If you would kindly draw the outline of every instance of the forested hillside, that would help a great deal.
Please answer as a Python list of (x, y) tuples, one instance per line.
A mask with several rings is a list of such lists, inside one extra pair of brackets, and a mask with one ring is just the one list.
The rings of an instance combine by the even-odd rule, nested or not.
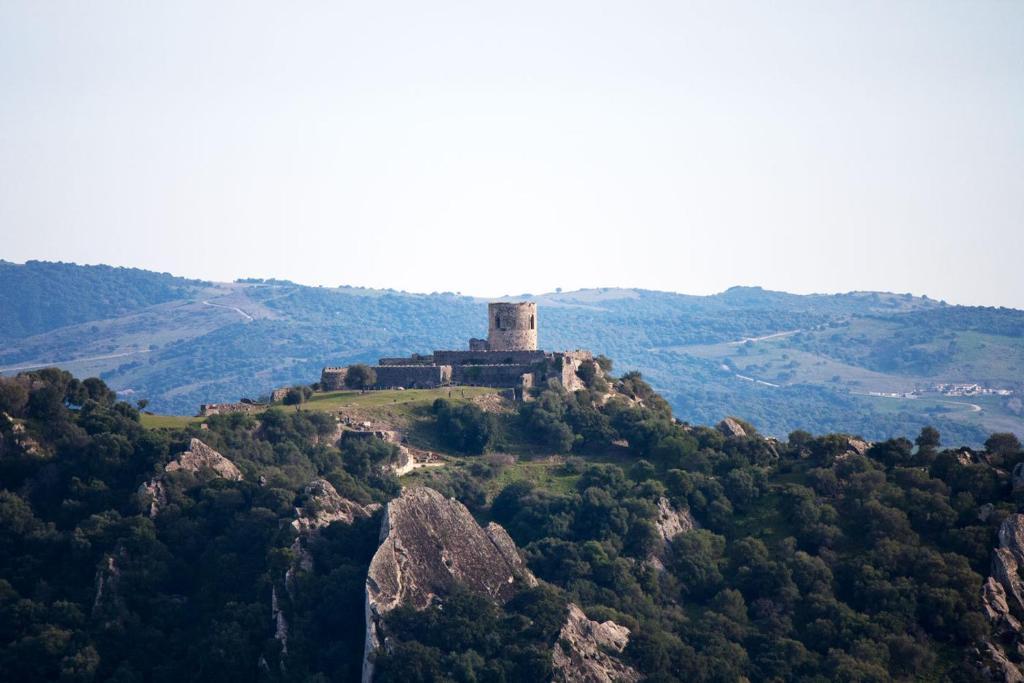
[(202, 283), (169, 275), (131, 268), (115, 268), (108, 266), (80, 266), (72, 264), (31, 261), (21, 265), (0, 260), (0, 342), (8, 342), (62, 327), (89, 321), (119, 316), (149, 306), (186, 297)]
[[(516, 297), (538, 301), (540, 344), (547, 349), (587, 348), (616, 358), (623, 367), (641, 370), (684, 420), (709, 423), (729, 414), (742, 414), (765, 433), (780, 437), (797, 428), (855, 433), (874, 439), (915, 432), (932, 424), (958, 442), (980, 445), (991, 431), (1024, 432), (1024, 311), (951, 306), (923, 297), (881, 293), (801, 296), (752, 288), (734, 288), (712, 297), (612, 288)], [(157, 412), (192, 414), (199, 403), (262, 397), (273, 387), (315, 382), (323, 365), (374, 361), (379, 357), (464, 347), (469, 337), (485, 335), (485, 301), (450, 293), (416, 294), (388, 290), (306, 287), (289, 282), (256, 280), (200, 286), (150, 273), (142, 281), (169, 282), (158, 291), (126, 281), (122, 271), (55, 264), (5, 265), (1, 272), (22, 274), (0, 287), (0, 306), (28, 309), (20, 294), (36, 270), (53, 267), (67, 283), (35, 298), (59, 311), (46, 318), (61, 327), (38, 334), (40, 322), (10, 336), (0, 353), (0, 373), (56, 364), (77, 373), (100, 375), (124, 397), (146, 398)], [(1011, 393), (959, 397), (942, 394), (936, 385), (962, 382)], [(149, 296), (164, 302), (138, 308)], [(122, 314), (110, 308), (115, 303), (132, 312)]]
[[(184, 430), (146, 430), (133, 407), (117, 400), (105, 383), (47, 369), (0, 381), (0, 681), (273, 681), (356, 680), (363, 657), (365, 577), (379, 538), (380, 510), (403, 486), (428, 485), (462, 501), (478, 518), (502, 523), (541, 582), (503, 605), (458, 591), (438, 596), (444, 609), (396, 610), (389, 616), (390, 648), (376, 654), (378, 681), (542, 680), (551, 674), (551, 656), (568, 602), (580, 605), (593, 620), (611, 619), (631, 630), (623, 660), (652, 681), (981, 680), (994, 625), (983, 610), (982, 591), (1001, 524), (1021, 508), (1009, 473), (1024, 457), (1013, 435), (992, 435), (983, 452), (943, 449), (945, 438), (933, 429), (870, 446), (843, 435), (814, 436), (798, 430), (781, 442), (765, 439), (739, 419), (718, 429), (680, 424), (640, 375), (588, 376), (589, 388), (569, 395), (555, 386), (541, 391), (535, 402), (493, 410), (457, 399), (410, 406), (444, 465), (397, 480), (389, 471), (397, 447), (382, 441), (343, 440), (339, 449), (334, 415), (312, 409), (217, 417)], [(325, 489), (343, 498), (331, 510), (320, 504)], [(666, 537), (666, 516), (690, 521)]]

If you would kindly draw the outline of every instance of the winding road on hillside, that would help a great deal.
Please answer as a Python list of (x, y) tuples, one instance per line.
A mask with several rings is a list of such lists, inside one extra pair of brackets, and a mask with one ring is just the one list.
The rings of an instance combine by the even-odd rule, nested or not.
[(209, 300), (205, 300), (201, 302), (204, 305), (221, 308), (229, 309), (235, 311), (244, 317), (249, 321), (253, 321), (254, 317), (247, 313), (245, 311), (238, 307), (221, 304), (214, 303)]

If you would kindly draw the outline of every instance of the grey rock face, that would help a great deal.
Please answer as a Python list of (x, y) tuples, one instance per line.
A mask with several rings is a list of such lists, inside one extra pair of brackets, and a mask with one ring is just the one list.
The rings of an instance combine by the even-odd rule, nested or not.
[(667, 498), (661, 497), (658, 502), (658, 516), (655, 522), (662, 544), (666, 545), (679, 535), (695, 529), (698, 525), (688, 510), (681, 512), (675, 509)]
[(177, 456), (165, 466), (164, 473), (143, 484), (139, 487), (137, 494), (145, 510), (150, 517), (155, 517), (167, 503), (167, 491), (163, 474), (177, 472), (184, 472), (200, 478), (210, 479), (219, 477), (233, 481), (243, 480), (242, 472), (228, 459), (197, 438), (192, 438), (188, 449)]
[(407, 605), (421, 610), (456, 587), (461, 587), (503, 603), (514, 595), (518, 582), (536, 586), (536, 580), (521, 559), (514, 543), (502, 527), (492, 522), (485, 530), (479, 526), (464, 505), (426, 487), (406, 488), (400, 496), (389, 503), (382, 523), (381, 544), (370, 564), (366, 584), (367, 633), (363, 680), (372, 681), (372, 654), (383, 644), (382, 617), (397, 606)]
[(228, 459), (197, 438), (191, 438), (189, 449), (180, 454), (165, 467), (166, 472), (184, 471), (197, 474), (205, 470), (210, 470), (220, 477), (228, 480), (237, 481), (244, 479), (241, 471)]
[(296, 519), (290, 524), (301, 534), (310, 532), (336, 522), (351, 524), (358, 518), (370, 517), (381, 506), (377, 504), (362, 506), (339, 495), (334, 487), (327, 480), (318, 478), (305, 485), (306, 505), (296, 509)]
[(1024, 671), (1021, 664), (1024, 659), (1024, 631), (1021, 626), (1024, 615), (1024, 582), (1019, 571), (1024, 562), (1024, 514), (1012, 514), (1004, 520), (999, 531), (999, 546), (994, 550), (991, 572), (982, 589), (982, 606), (993, 627), (993, 640), (983, 641), (978, 649), (979, 661), (979, 670), (991, 680), (1009, 683), (1024, 683)]
[(740, 423), (731, 417), (727, 417), (720, 422), (717, 426), (717, 429), (723, 434), (728, 437), (743, 437), (747, 435), (745, 430)]
[(591, 620), (574, 604), (570, 604), (568, 616), (554, 648), (553, 658), (554, 680), (566, 683), (632, 683), (640, 680), (640, 674), (634, 669), (624, 664), (610, 653), (621, 653), (628, 644), (630, 632), (628, 628), (616, 624), (612, 621), (598, 622)]

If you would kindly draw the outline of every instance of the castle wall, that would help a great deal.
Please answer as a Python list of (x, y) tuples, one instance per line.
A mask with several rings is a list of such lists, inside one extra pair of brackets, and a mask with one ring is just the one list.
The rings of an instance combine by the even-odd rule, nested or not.
[(381, 389), (398, 387), (411, 388), (432, 388), (450, 383), (452, 379), (452, 367), (447, 365), (381, 365), (374, 368), (377, 376), (375, 388)]
[(522, 302), (520, 303), (489, 303), (488, 308), (488, 348), (492, 351), (537, 350), (537, 308), (535, 302)]
[(520, 387), (524, 385), (523, 374), (531, 375), (536, 366), (532, 364), (502, 364), (500, 365), (457, 365), (452, 367), (452, 381), (457, 384), (497, 387)]
[(508, 363), (515, 364), (528, 364), (542, 362), (545, 358), (545, 352), (536, 350), (496, 351), (490, 350), (485, 351), (471, 350), (469, 351), (435, 351), (433, 355), (436, 363), (450, 365), (475, 364), (488, 365)]
[(422, 365), (432, 365), (436, 362), (433, 355), (412, 354), (410, 357), (388, 357), (379, 359), (379, 365), (384, 366), (399, 366)]

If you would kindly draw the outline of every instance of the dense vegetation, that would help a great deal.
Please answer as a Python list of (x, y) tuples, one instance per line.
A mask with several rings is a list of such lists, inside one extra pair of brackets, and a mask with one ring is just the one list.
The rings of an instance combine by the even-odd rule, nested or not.
[(105, 266), (79, 266), (72, 264), (32, 261), (19, 265), (0, 260), (0, 341), (10, 341), (65, 326), (122, 315), (149, 306), (185, 297), (202, 283), (172, 276), (143, 270)]
[[(482, 414), (441, 401), (433, 407), (439, 436), (475, 453), (514, 434), (572, 456), (551, 464), (565, 487), (546, 487), (513, 477), (491, 498), (485, 492), (511, 461), (468, 455), (432, 475), (434, 485), (506, 527), (543, 583), (499, 607), (471, 595), (446, 595), (445, 610), (395, 611), (389, 618), (395, 649), (379, 661), (380, 680), (541, 680), (550, 669), (549, 654), (570, 599), (596, 620), (613, 619), (633, 630), (626, 659), (654, 681), (815, 680), (882, 681), (913, 677), (970, 681), (969, 649), (988, 629), (977, 599), (1001, 519), (1018, 508), (1005, 473), (1024, 458), (1013, 435), (994, 435), (974, 460), (942, 448), (938, 431), (877, 443), (863, 456), (850, 453), (848, 437), (793, 432), (785, 442), (766, 441), (746, 423), (747, 437), (675, 422), (668, 405), (636, 372), (614, 381), (618, 397), (603, 404), (589, 389), (569, 395), (553, 385), (513, 415)], [(363, 582), (377, 542), (380, 516), (327, 526), (309, 542), (313, 566), (284, 581), (295, 559), (293, 520), (307, 481), (324, 476), (343, 496), (360, 503), (385, 502), (398, 493), (398, 483), (380, 467), (395, 456), (393, 444), (355, 439), (343, 451), (325, 441), (336, 425), (326, 413), (271, 410), (258, 420), (247, 415), (212, 417), (204, 430), (146, 431), (137, 412), (96, 379), (79, 381), (58, 370), (43, 370), (0, 383), (0, 435), (0, 679), (12, 681), (355, 680), (362, 660)], [(241, 481), (166, 475), (166, 498), (159, 515), (149, 516), (137, 490), (197, 436), (234, 462), (245, 476)], [(701, 525), (665, 546), (655, 530), (662, 497)], [(275, 634), (271, 593), (275, 592), (289, 622), (287, 654)]]

